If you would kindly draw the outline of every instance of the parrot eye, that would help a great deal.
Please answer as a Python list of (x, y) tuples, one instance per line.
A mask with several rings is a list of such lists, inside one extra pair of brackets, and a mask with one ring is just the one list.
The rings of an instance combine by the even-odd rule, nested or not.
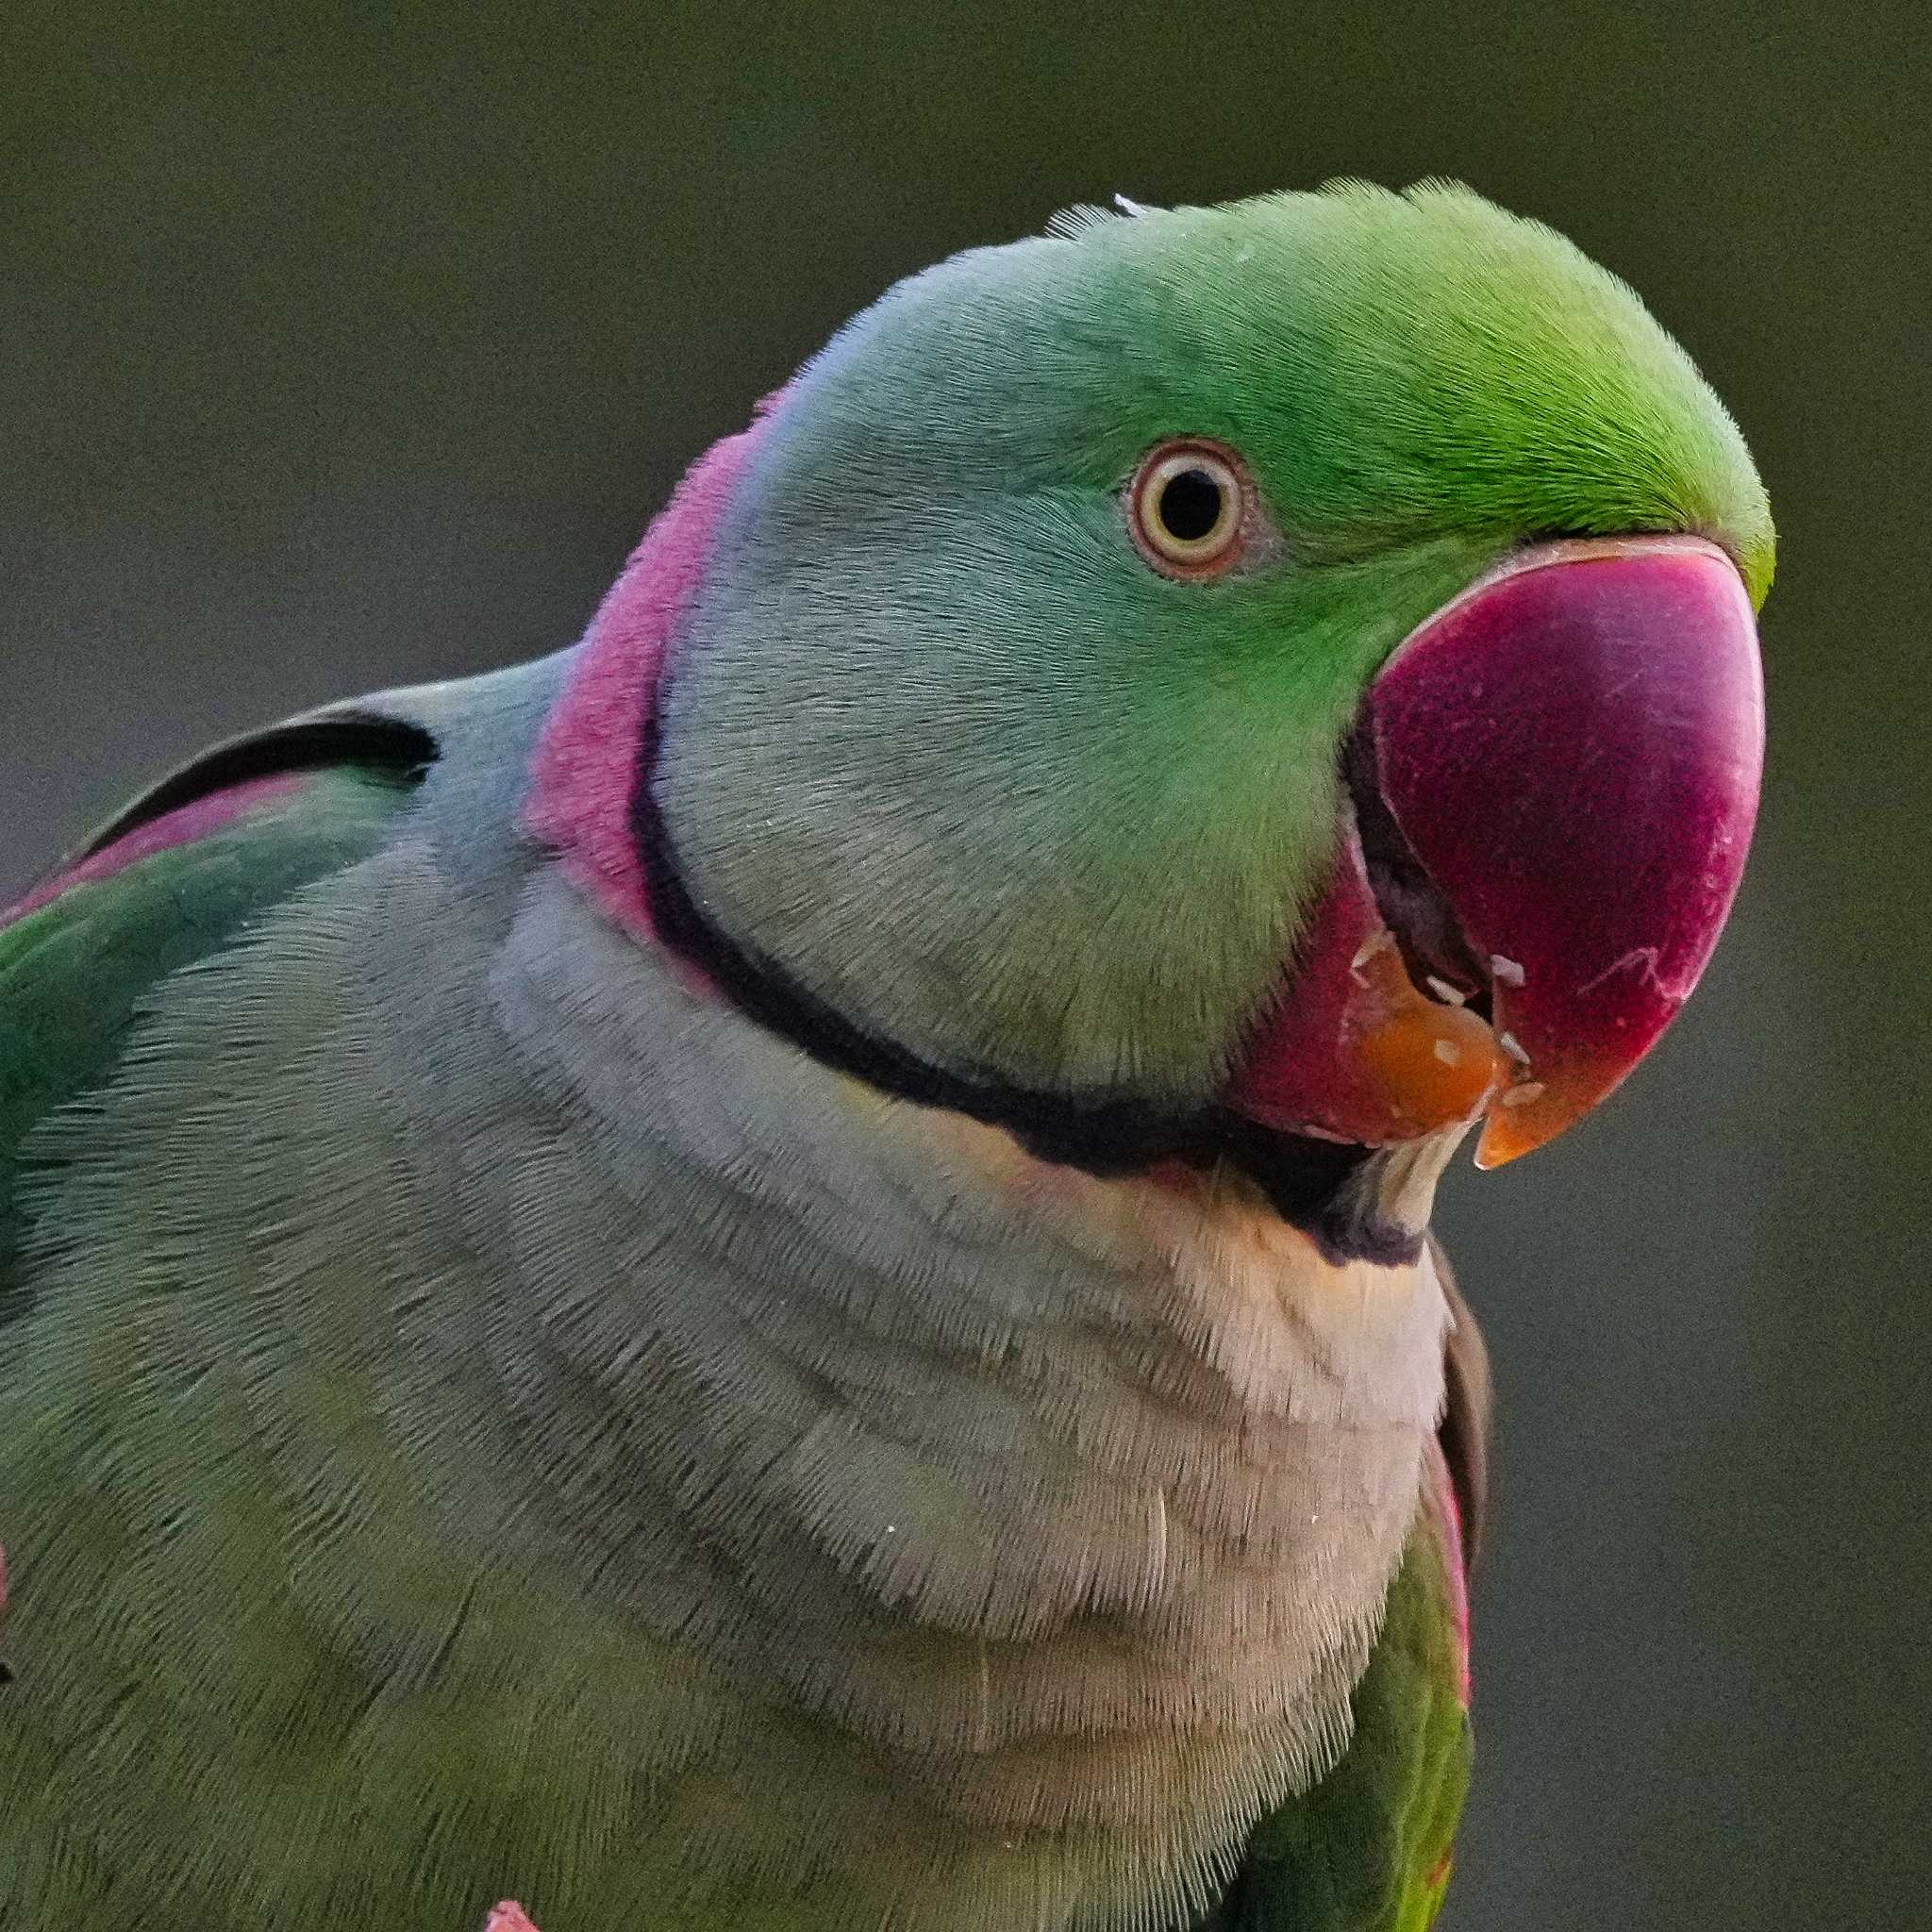
[(1159, 444), (1143, 459), (1125, 493), (1128, 521), (1137, 548), (1152, 567), (1171, 576), (1191, 580), (1220, 575), (1241, 559), (1253, 491), (1245, 467), (1232, 450), (1204, 440), (1187, 439)]

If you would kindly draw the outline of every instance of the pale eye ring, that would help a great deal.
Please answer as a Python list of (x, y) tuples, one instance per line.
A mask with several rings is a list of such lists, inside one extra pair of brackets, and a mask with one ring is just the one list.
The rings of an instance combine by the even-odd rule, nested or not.
[(1183, 579), (1219, 576), (1239, 562), (1244, 551), (1253, 490), (1245, 466), (1232, 449), (1204, 438), (1173, 440), (1156, 446), (1141, 463), (1126, 491), (1127, 519), (1134, 541), (1144, 559), (1163, 574)]

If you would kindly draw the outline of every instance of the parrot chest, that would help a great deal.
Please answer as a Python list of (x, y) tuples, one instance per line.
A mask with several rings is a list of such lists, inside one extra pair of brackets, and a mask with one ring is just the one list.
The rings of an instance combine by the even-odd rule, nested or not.
[[(1413, 1507), (1428, 1388), (1351, 1415), (1347, 1389), (1441, 1338), (1426, 1282), (1391, 1295), (1378, 1341), (1316, 1374), (1318, 1304), (1282, 1289), (1263, 1253), (1228, 1276), (1224, 1242), (1140, 1225), (1141, 1208), (991, 1187), (959, 1146), (879, 1148), (872, 1121), (837, 1116), (805, 1162), (780, 1108), (798, 1072), (676, 1008), (675, 989), (628, 990), (554, 905), (496, 956), (466, 928), (425, 856), (403, 849), (336, 882), (326, 923), (169, 989), (142, 1055), (59, 1188), (60, 1238), (34, 1260), (39, 1307), (0, 1407), (17, 1670), (0, 1841), (28, 1847), (90, 1817), (84, 1914), (33, 1924), (107, 1923), (136, 1895), (190, 1898), (208, 1923), (342, 1922), (348, 1911), (461, 1927), (482, 1891), (516, 1890), (547, 1925), (848, 1924), (858, 1907), (930, 1931), (1149, 1913), (1179, 1924), (1205, 1900), (1255, 1817), (1332, 1762)], [(446, 940), (427, 964), (394, 938), (429, 921)], [(179, 1083), (211, 1062), (225, 1077), (184, 1108)]]

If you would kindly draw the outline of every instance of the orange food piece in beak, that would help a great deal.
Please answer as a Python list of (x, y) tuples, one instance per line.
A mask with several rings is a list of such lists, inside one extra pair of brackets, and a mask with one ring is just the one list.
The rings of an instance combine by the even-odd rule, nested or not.
[(1300, 950), (1300, 966), (1284, 997), (1257, 1030), (1227, 1099), (1236, 1111), (1278, 1130), (1376, 1147), (1407, 1141), (1473, 1119), (1509, 1075), (1512, 1066), (1489, 1026), (1473, 1010), (1430, 1000), (1412, 984), (1394, 938), (1383, 923), (1367, 882), (1359, 842), (1351, 835), (1342, 840), (1330, 887), (1313, 914)]
[(1507, 1078), (1511, 1067), (1490, 1026), (1468, 1008), (1431, 1002), (1413, 988), (1393, 942), (1378, 949), (1360, 970), (1370, 989), (1362, 1006), (1378, 1005), (1386, 1016), (1359, 1031), (1357, 1052), (1394, 1111), (1425, 1131), (1472, 1118)]

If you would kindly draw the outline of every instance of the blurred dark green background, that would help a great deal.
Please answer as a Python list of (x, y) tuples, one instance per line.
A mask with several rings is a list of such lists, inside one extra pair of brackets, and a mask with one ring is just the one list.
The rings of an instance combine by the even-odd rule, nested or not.
[(1504, 1514), (1477, 1604), (1481, 1765), (1447, 1925), (1464, 1932), (1922, 1926), (1932, 1913), (1932, 1572), (1925, 1130), (1931, 670), (1924, 600), (1932, 456), (1927, 31), (1922, 8), (1579, 5), (1265, 9), (1170, 1), (1058, 11), (852, 4), (791, 11), (8, 7), (0, 74), (0, 890), (24, 880), (129, 787), (208, 738), (335, 693), (490, 666), (568, 641), (684, 463), (890, 280), (956, 247), (1030, 232), (1076, 199), (1202, 200), (1356, 172), (1391, 184), (1445, 172), (1559, 226), (1638, 285), (1730, 401), (1761, 459), (1782, 528), (1781, 574), (1765, 620), (1774, 744), (1760, 845), (1736, 923), (1698, 1003), (1621, 1102), (1536, 1160), (1453, 1185), (1444, 1219), (1500, 1357)]

